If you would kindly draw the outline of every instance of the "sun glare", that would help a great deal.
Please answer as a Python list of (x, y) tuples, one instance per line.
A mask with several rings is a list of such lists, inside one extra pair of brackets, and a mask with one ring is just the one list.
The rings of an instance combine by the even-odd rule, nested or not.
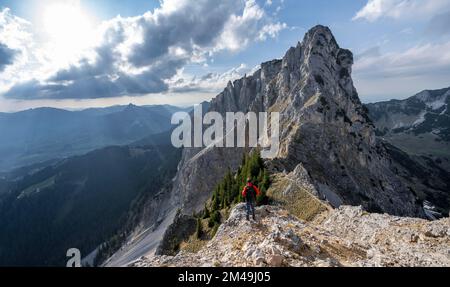
[(94, 27), (90, 16), (83, 10), (78, 2), (60, 1), (62, 2), (48, 4), (43, 11), (43, 21), (45, 32), (48, 38), (48, 44), (52, 50), (52, 55), (53, 59), (56, 64), (64, 64), (68, 63), (76, 57), (79, 57), (84, 50), (85, 49), (94, 45), (95, 41), (95, 27)]

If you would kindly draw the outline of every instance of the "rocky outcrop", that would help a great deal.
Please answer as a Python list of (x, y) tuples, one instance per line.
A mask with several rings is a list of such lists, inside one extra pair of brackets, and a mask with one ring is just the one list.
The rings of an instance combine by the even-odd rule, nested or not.
[(437, 218), (448, 217), (450, 209), (450, 172), (442, 167), (431, 158), (423, 156), (410, 155), (396, 147), (386, 142), (387, 149), (394, 161), (394, 168), (397, 174), (405, 183), (408, 187), (417, 197), (424, 207), (425, 214), (429, 219), (433, 220)]
[(257, 222), (249, 222), (245, 220), (245, 206), (241, 204), (233, 209), (229, 218), (219, 229), (215, 237), (197, 253), (181, 252), (175, 256), (152, 256), (141, 258), (130, 266), (143, 267), (172, 266), (184, 267), (201, 266), (275, 266), (313, 266), (318, 267), (343, 266), (450, 266), (450, 223), (449, 218), (432, 222), (420, 219), (394, 217), (384, 214), (369, 214), (360, 207), (343, 206), (330, 212), (322, 222), (305, 222), (297, 219), (281, 208), (266, 206), (257, 209)]

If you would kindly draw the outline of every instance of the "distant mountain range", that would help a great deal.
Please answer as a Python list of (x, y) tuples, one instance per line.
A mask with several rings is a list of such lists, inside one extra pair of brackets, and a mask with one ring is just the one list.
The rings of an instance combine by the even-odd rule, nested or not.
[(0, 113), (0, 133), (2, 137), (0, 144), (0, 171), (6, 171), (23, 166), (69, 156), (82, 154), (92, 150), (112, 145), (119, 145), (128, 144), (153, 134), (161, 133), (171, 129), (171, 117), (174, 112), (190, 110), (167, 105), (159, 106), (138, 106), (130, 105), (105, 108), (88, 109), (81, 111), (72, 111), (50, 108), (42, 108), (13, 113)]
[(450, 88), (435, 90), (425, 90), (405, 100), (393, 100), (385, 102), (381, 102), (367, 105), (369, 111), (369, 115), (374, 122), (377, 129), (377, 134), (396, 146), (413, 155), (425, 156), (430, 157), (436, 160), (438, 164), (450, 170)]

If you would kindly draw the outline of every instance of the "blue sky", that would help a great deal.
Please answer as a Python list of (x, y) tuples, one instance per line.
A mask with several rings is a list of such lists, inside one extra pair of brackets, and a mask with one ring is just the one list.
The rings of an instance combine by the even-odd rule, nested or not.
[(450, 0), (270, 0), (166, 0), (162, 1), (148, 0), (120, 1), (106, 0), (0, 0), (0, 111), (11, 111), (42, 106), (77, 108), (131, 103), (140, 104), (156, 104), (165, 103), (187, 105), (210, 99), (224, 88), (227, 82), (251, 72), (260, 62), (282, 57), (286, 50), (301, 40), (308, 29), (317, 24), (327, 25), (331, 28), (341, 47), (351, 49), (355, 55), (353, 78), (362, 100), (366, 102), (408, 97), (424, 89), (435, 89), (450, 86)]

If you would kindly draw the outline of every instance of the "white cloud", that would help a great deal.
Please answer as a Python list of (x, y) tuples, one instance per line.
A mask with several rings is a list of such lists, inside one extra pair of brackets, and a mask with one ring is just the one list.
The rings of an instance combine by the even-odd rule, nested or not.
[(281, 31), (287, 28), (287, 24), (285, 23), (276, 23), (274, 24), (269, 24), (264, 26), (259, 33), (258, 39), (262, 41), (265, 41), (268, 37), (271, 38), (275, 38), (280, 32)]
[[(10, 9), (6, 8), (0, 11), (0, 45), (3, 47), (4, 51), (9, 51), (14, 54), (14, 59), (3, 59), (4, 62), (8, 62), (8, 65), (4, 65), (0, 72), (0, 92), (5, 90), (10, 83), (24, 78), (30, 77), (30, 71), (24, 72), (20, 75), (19, 72), (27, 67), (32, 65), (36, 60), (31, 52), (33, 48), (33, 38), (31, 32), (31, 23), (13, 15), (10, 10)], [(2, 57), (6, 57), (5, 53)]]
[(27, 21), (12, 14), (9, 8), (4, 8), (0, 13), (0, 38), (3, 43), (9, 46), (14, 49), (20, 49), (25, 43), (31, 39), (31, 35), (30, 30), (32, 24)]
[(266, 13), (256, 2), (255, 0), (248, 0), (245, 5), (242, 15), (232, 15), (226, 24), (223, 32), (217, 42), (215, 49), (216, 51), (221, 50), (230, 50), (235, 51), (244, 49), (250, 42), (257, 40), (264, 41), (268, 38), (273, 38), (277, 36), (280, 31), (287, 28), (287, 24), (278, 22), (276, 23), (271, 22)]
[(217, 72), (208, 73), (201, 77), (193, 77), (184, 73), (182, 70), (175, 76), (171, 79), (169, 84), (171, 92), (177, 92), (175, 93), (186, 92), (207, 92), (213, 94), (217, 93), (224, 89), (227, 85), (229, 81), (233, 81), (242, 77), (246, 74), (250, 74), (254, 73), (255, 69), (250, 69), (246, 64), (242, 63), (237, 67), (232, 68), (227, 71), (223, 73), (215, 73)]
[(372, 22), (382, 18), (391, 18), (396, 19), (407, 18), (411, 19), (424, 18), (429, 18), (438, 13), (446, 9), (450, 9), (450, 1), (446, 0), (368, 0), (367, 4), (354, 16), (353, 20), (363, 19)]
[(394, 52), (383, 54), (378, 53), (369, 55), (365, 57), (361, 57), (355, 64), (354, 71), (360, 75), (365, 75), (369, 77), (375, 76), (384, 77), (393, 77), (419, 75), (427, 74), (435, 72), (447, 71), (447, 74), (450, 74), (450, 42), (445, 42), (447, 43), (419, 45), (402, 52)]

